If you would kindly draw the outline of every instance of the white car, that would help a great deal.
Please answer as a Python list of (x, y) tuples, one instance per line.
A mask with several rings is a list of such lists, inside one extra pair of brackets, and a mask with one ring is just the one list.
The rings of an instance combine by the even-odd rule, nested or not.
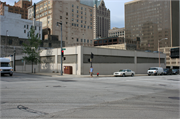
[(113, 73), (114, 76), (124, 76), (122, 77), (128, 76), (132, 76), (132, 78), (135, 74), (135, 72), (129, 69), (122, 69), (124, 70), (120, 70), (118, 71)]

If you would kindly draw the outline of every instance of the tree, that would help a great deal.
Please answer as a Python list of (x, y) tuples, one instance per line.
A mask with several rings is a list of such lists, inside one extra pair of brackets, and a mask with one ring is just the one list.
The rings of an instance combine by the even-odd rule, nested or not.
[(32, 64), (32, 74), (33, 72), (33, 63), (35, 63), (40, 62), (40, 58), (39, 54), (40, 52), (39, 48), (41, 41), (39, 37), (38, 38), (38, 34), (35, 34), (35, 30), (34, 27), (32, 27), (29, 33), (28, 39), (29, 43), (27, 44), (23, 44), (24, 47), (23, 52), (24, 53), (27, 55), (23, 57), (23, 61), (24, 60), (27, 62), (31, 62)]

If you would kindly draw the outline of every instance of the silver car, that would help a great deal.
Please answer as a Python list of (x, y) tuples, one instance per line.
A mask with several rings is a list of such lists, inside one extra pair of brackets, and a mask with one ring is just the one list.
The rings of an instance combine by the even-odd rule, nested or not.
[(129, 69), (122, 69), (124, 70), (120, 70), (118, 71), (113, 73), (113, 74), (115, 77), (118, 76), (124, 76), (122, 77), (128, 76), (132, 76), (132, 78), (135, 74), (135, 72)]

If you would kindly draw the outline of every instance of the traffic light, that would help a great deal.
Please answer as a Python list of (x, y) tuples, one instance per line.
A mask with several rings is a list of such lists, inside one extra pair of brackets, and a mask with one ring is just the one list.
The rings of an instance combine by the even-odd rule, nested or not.
[(91, 52), (91, 58), (93, 59), (94, 54)]
[(90, 59), (88, 59), (88, 62), (90, 62)]
[(61, 56), (64, 57), (64, 51), (62, 49), (61, 54)]

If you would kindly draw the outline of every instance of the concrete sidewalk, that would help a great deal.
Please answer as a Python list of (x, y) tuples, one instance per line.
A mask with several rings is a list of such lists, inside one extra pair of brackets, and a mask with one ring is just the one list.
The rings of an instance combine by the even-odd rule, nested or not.
[[(89, 75), (77, 75), (65, 74), (61, 75), (61, 73), (34, 73), (28, 72), (22, 71), (24, 72), (20, 71), (16, 71), (13, 73), (22, 73), (34, 75), (41, 75), (45, 76), (58, 77), (75, 77), (88, 78), (91, 76)], [(98, 76), (94, 74), (93, 77), (115, 77), (112, 75), (100, 75)], [(147, 76), (147, 74), (135, 74), (135, 76)]]

